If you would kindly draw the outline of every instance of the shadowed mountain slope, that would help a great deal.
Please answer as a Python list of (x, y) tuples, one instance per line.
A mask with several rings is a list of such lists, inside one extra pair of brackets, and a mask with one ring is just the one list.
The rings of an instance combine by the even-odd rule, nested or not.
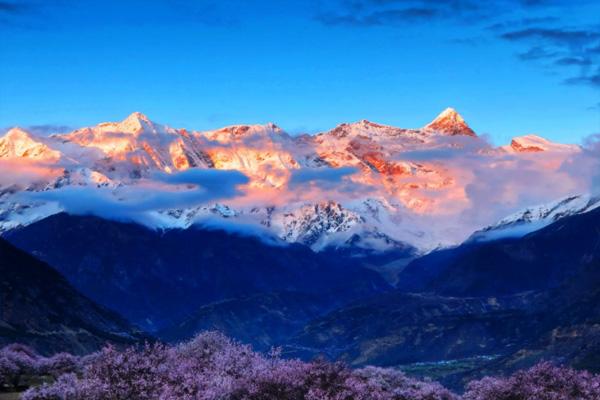
[(347, 260), (319, 254), (302, 245), (277, 245), (267, 244), (257, 238), (215, 230), (208, 231), (194, 228), (157, 231), (136, 224), (111, 221), (95, 217), (58, 214), (23, 228), (10, 231), (5, 236), (12, 243), (56, 267), (76, 287), (95, 301), (118, 311), (132, 321), (150, 330), (166, 328), (187, 318), (202, 306), (213, 302), (265, 293), (284, 291), (317, 296), (322, 308), (339, 305), (389, 289), (388, 284), (376, 273)]
[(51, 353), (59, 351), (67, 351), (81, 354), (96, 350), (108, 342), (119, 344), (130, 344), (145, 337), (118, 315), (96, 304), (76, 291), (57, 271), (40, 261), (0, 239), (0, 346), (14, 342), (26, 343), (45, 353)]

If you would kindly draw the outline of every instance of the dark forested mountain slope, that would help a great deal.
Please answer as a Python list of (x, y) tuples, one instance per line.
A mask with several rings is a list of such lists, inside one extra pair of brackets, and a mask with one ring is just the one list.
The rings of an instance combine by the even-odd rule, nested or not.
[(273, 345), (281, 345), (303, 328), (310, 321), (320, 316), (333, 308), (332, 302), (326, 302), (319, 295), (296, 292), (269, 292), (218, 301), (202, 306), (183, 321), (158, 332), (158, 336), (170, 342), (178, 342), (190, 337), (203, 330), (218, 330), (244, 343), (252, 343), (257, 350), (268, 351)]
[(0, 345), (16, 342), (29, 344), (41, 352), (50, 353), (58, 351), (67, 351), (77, 353), (86, 353), (97, 349), (108, 342), (114, 343), (129, 344), (144, 337), (123, 319), (114, 313), (97, 305), (74, 289), (57, 271), (40, 261), (0, 239)]
[(326, 308), (390, 289), (378, 274), (343, 259), (315, 253), (305, 246), (296, 244), (287, 246), (269, 245), (254, 237), (247, 237), (220, 231), (209, 231), (197, 229), (155, 231), (136, 224), (111, 221), (95, 217), (58, 214), (23, 228), (8, 232), (5, 237), (17, 246), (48, 262), (64, 274), (71, 283), (95, 301), (118, 311), (131, 320), (150, 330), (167, 328), (188, 318), (202, 306), (217, 301), (279, 291), (294, 292), (318, 296), (321, 306)]
[(411, 292), (433, 292), (444, 295), (467, 296), (503, 295), (530, 290), (542, 290), (558, 286), (568, 278), (576, 276), (587, 265), (600, 259), (600, 209), (585, 213), (564, 218), (538, 231), (529, 234), (521, 238), (505, 239), (488, 242), (468, 242), (455, 248), (434, 252), (410, 263), (400, 274), (398, 286), (401, 290)]
[(577, 367), (600, 371), (600, 210), (562, 219), (545, 228), (519, 239), (508, 239), (484, 243), (467, 243), (454, 249), (438, 251), (413, 262), (401, 274), (398, 290), (354, 303), (312, 321), (290, 344), (305, 352), (324, 353), (334, 358), (341, 357), (354, 364), (381, 364), (390, 365), (426, 361), (442, 361), (474, 356), (494, 356), (495, 360), (486, 367), (491, 374), (529, 366), (544, 359), (550, 359)]
[(430, 294), (407, 294), (393, 292), (355, 303), (312, 321), (290, 344), (291, 348), (297, 348), (300, 355), (321, 353), (334, 359), (341, 358), (354, 365), (394, 365), (457, 359), (482, 355), (507, 354), (519, 347), (528, 329), (533, 328), (540, 317), (537, 308), (529, 306), (531, 301), (528, 295), (519, 295), (502, 298), (455, 298), (438, 296)]
[(544, 307), (543, 318), (538, 325), (536, 330), (542, 333), (534, 337), (520, 349), (509, 356), (500, 360), (493, 366), (496, 371), (514, 370), (524, 367), (528, 367), (541, 359), (567, 363), (577, 368), (581, 368), (599, 372), (600, 368), (600, 262), (595, 262), (583, 268), (580, 274), (559, 287), (548, 291), (543, 301)]

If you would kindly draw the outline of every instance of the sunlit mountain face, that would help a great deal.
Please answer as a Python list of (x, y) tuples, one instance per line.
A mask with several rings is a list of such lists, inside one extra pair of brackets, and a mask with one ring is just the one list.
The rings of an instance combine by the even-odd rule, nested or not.
[(514, 138), (510, 144), (498, 147), (491, 145), (484, 136), (478, 136), (455, 110), (448, 108), (425, 127), (413, 129), (397, 128), (364, 120), (353, 123), (343, 123), (328, 131), (313, 135), (291, 135), (277, 125), (236, 125), (209, 131), (190, 131), (156, 123), (137, 111), (120, 122), (109, 122), (49, 136), (38, 136), (19, 128), (10, 129), (0, 140), (0, 155), (2, 170), (0, 204), (0, 229), (4, 231), (33, 222), (62, 211), (133, 221), (156, 228), (186, 228), (193, 224), (210, 225), (268, 235), (282, 242), (300, 242), (319, 250), (334, 247), (354, 246), (381, 251), (409, 245), (421, 251), (461, 242), (477, 229), (490, 225), (526, 206), (551, 201), (570, 194), (587, 192), (590, 177), (576, 169), (586, 162), (586, 152), (576, 145), (554, 143), (535, 135)]

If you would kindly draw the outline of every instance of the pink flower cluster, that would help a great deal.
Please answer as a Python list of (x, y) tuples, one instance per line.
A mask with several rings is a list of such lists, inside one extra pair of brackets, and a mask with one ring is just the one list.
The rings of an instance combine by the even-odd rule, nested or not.
[(120, 351), (110, 346), (87, 357), (77, 358), (62, 354), (48, 358), (40, 357), (24, 346), (10, 346), (0, 351), (0, 378), (10, 385), (14, 377), (29, 373), (41, 373), (56, 377), (53, 383), (31, 388), (21, 396), (25, 400), (153, 400), (423, 400), (600, 400), (600, 376), (543, 363), (529, 370), (519, 372), (507, 378), (487, 378), (469, 383), (466, 394), (458, 396), (437, 383), (413, 379), (394, 369), (370, 367), (352, 370), (342, 364), (318, 360), (311, 362), (283, 359), (277, 349), (266, 355), (255, 352), (249, 347), (235, 342), (218, 333), (205, 332), (188, 342), (175, 346), (152, 344)]
[(64, 374), (82, 370), (80, 365), (81, 359), (70, 354), (66, 353), (58, 353), (50, 357), (42, 357), (29, 347), (21, 344), (12, 344), (5, 347), (0, 350), (0, 389), (10, 387), (17, 388), (22, 385), (22, 378), (28, 376), (48, 376), (56, 379)]
[(467, 387), (467, 391), (463, 397), (463, 400), (600, 400), (600, 375), (594, 375), (585, 371), (578, 371), (568, 368), (561, 368), (544, 361), (528, 370), (519, 371), (507, 378), (498, 378), (488, 377), (469, 383)]

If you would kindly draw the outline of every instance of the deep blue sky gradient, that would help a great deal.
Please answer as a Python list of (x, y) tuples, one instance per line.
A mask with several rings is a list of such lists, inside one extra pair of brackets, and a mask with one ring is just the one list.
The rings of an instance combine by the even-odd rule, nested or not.
[(513, 136), (534, 132), (557, 141), (577, 143), (590, 134), (600, 132), (600, 3), (594, 1), (506, 0), (484, 7), (468, 0), (452, 0), (446, 3), (422, 0), (238, 1), (132, 0), (128, 1), (0, 0), (0, 127), (42, 125), (81, 126), (122, 119), (133, 111), (141, 111), (157, 122), (195, 129), (209, 129), (236, 123), (265, 123), (271, 121), (292, 133), (325, 131), (342, 122), (364, 119), (404, 127), (418, 127), (427, 123), (448, 105), (457, 109), (479, 134), (488, 134), (496, 144), (505, 143)]

